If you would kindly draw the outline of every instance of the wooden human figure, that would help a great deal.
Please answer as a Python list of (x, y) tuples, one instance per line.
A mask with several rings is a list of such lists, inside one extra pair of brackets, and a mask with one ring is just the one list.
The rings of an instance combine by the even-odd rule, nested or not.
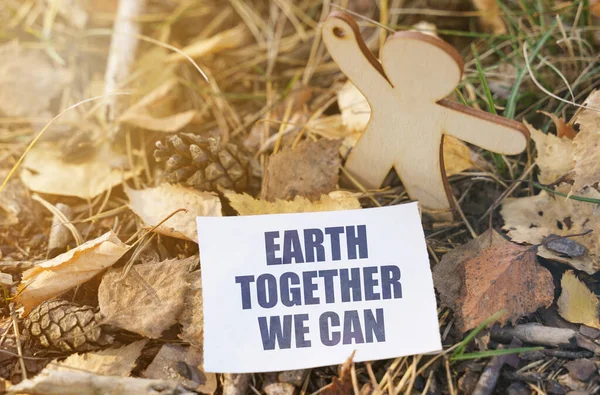
[(365, 96), (371, 108), (371, 117), (367, 128), (351, 152), (345, 165), (346, 169), (363, 185), (369, 188), (379, 188), (392, 166), (396, 170), (410, 197), (419, 201), (425, 209), (446, 212), (453, 206), (451, 193), (444, 169), (442, 147), (444, 135), (449, 135), (494, 152), (504, 154), (518, 154), (526, 148), (529, 133), (521, 123), (454, 103), (445, 99), (457, 86), (462, 77), (463, 63), (461, 56), (452, 46), (440, 39), (423, 33), (409, 31), (397, 32), (389, 37), (382, 48), (380, 64), (366, 46), (356, 23), (348, 14), (332, 13), (325, 21), (322, 34), (325, 43), (333, 59), (344, 73)]

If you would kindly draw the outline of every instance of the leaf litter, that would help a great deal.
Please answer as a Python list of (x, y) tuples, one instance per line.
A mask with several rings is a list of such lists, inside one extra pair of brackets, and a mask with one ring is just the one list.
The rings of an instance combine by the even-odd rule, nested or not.
[[(9, 312), (20, 304), (28, 310), (56, 306), (52, 320), (74, 322), (76, 312), (103, 315), (106, 321), (92, 329), (114, 333), (120, 344), (93, 344), (102, 350), (68, 356), (74, 349), (60, 349), (62, 337), (42, 347), (34, 334), (25, 340), (6, 330), (0, 342), (17, 355), (58, 351), (68, 359), (34, 361), (10, 355), (0, 361), (1, 378), (21, 383), (10, 391), (61, 393), (65, 391), (151, 393), (158, 386), (175, 393), (184, 391), (245, 393), (257, 387), (268, 394), (291, 393), (456, 392), (456, 380), (466, 376), (462, 365), (452, 361), (434, 364), (444, 356), (417, 356), (355, 364), (349, 359), (340, 370), (328, 367), (304, 371), (249, 375), (216, 375), (202, 372), (202, 301), (194, 216), (199, 215), (248, 215), (352, 209), (401, 203), (407, 199), (400, 181), (391, 177), (380, 190), (359, 191), (339, 176), (344, 160), (365, 129), (371, 108), (358, 90), (343, 77), (320, 47), (319, 22), (330, 11), (320, 2), (254, 2), (158, 4), (129, 0), (77, 4), (69, 1), (36, 3), (12, 1), (10, 13), (0, 12), (0, 18), (9, 33), (0, 47), (6, 61), (0, 68), (0, 122), (0, 173), (5, 175), (45, 119), (90, 96), (122, 89), (132, 95), (106, 98), (65, 113), (28, 152), (18, 169), (21, 179), (13, 178), (0, 193), (0, 269), (7, 294), (18, 298), (0, 300), (3, 329), (30, 322)], [(461, 40), (476, 41), (489, 86), (484, 88), (469, 56), (466, 60), (465, 76), (453, 100), (526, 119), (537, 151), (533, 172), (525, 156), (491, 161), (487, 153), (448, 137), (443, 145), (444, 164), (463, 216), (449, 224), (424, 222), (432, 261), (436, 286), (442, 300), (439, 318), (445, 346), (460, 342), (464, 331), (486, 320), (497, 309), (505, 309), (502, 330), (521, 335), (527, 344), (543, 344), (544, 366), (534, 371), (521, 353), (519, 371), (504, 366), (496, 390), (535, 382), (542, 391), (595, 390), (593, 379), (560, 371), (565, 359), (596, 361), (593, 327), (597, 327), (597, 284), (582, 271), (595, 276), (599, 268), (596, 209), (599, 178), (597, 164), (598, 113), (598, 92), (592, 93), (581, 111), (550, 100), (517, 74), (526, 68), (519, 56), (500, 57), (479, 34), (494, 33), (499, 40), (513, 39), (513, 25), (542, 36), (557, 12), (583, 45), (573, 45), (556, 31), (541, 50), (535, 75), (559, 94), (590, 92), (596, 71), (587, 60), (600, 40), (578, 32), (595, 17), (596, 1), (582, 12), (559, 4), (545, 10), (520, 9), (487, 1), (474, 1), (479, 27), (456, 15), (464, 8), (413, 0), (408, 14), (393, 1), (388, 8), (356, 1), (347, 1), (349, 9), (367, 18), (360, 28), (374, 54), (384, 36), (368, 22), (375, 19), (388, 26), (409, 26), (429, 32), (441, 31), (457, 48), (468, 48)], [(230, 166), (232, 147), (243, 145), (259, 164), (252, 172), (262, 180), (262, 191), (245, 187), (230, 191), (210, 186), (199, 192), (195, 183), (164, 184), (169, 164), (152, 162), (154, 141), (188, 135), (220, 138), (208, 163), (200, 154), (193, 165), (207, 172), (237, 176)], [(52, 205), (66, 204), (73, 210), (69, 227), (86, 242), (49, 261), (46, 256), (51, 214), (36, 204), (42, 201)], [(507, 235), (522, 245), (509, 242), (478, 218), (499, 201)], [(471, 343), (471, 335), (465, 336), (466, 348), (491, 355), (496, 351), (485, 330)], [(137, 9), (142, 14), (120, 19), (110, 40), (97, 38), (98, 28), (110, 28), (119, 13)], [(553, 326), (568, 325), (551, 314), (582, 325), (581, 333)], [(487, 360), (481, 357), (466, 365), (478, 376)], [(567, 331), (570, 337), (562, 343), (547, 334)], [(527, 183), (533, 179), (549, 190), (538, 192)], [(121, 27), (148, 36), (118, 35)], [(528, 110), (526, 93), (541, 101)], [(196, 61), (211, 79), (206, 85)], [(30, 197), (32, 190), (44, 195), (34, 202)], [(492, 210), (492, 226), (501, 226)], [(567, 271), (558, 261), (582, 272)], [(171, 168), (185, 175), (191, 168)], [(464, 223), (475, 239), (469, 242)], [(117, 39), (126, 46), (107, 45)], [(93, 265), (82, 256), (95, 256)], [(148, 228), (162, 236), (147, 235)], [(177, 159), (176, 146), (169, 157)], [(589, 200), (568, 199), (560, 194)]]

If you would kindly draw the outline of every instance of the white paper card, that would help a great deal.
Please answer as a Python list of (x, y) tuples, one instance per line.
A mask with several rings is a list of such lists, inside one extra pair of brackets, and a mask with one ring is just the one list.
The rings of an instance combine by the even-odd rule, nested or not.
[(426, 244), (416, 202), (392, 207), (344, 211), (233, 217), (197, 217), (202, 274), (204, 309), (204, 367), (206, 371), (239, 373), (290, 370), (343, 363), (356, 350), (354, 361), (374, 360), (441, 350), (436, 303)]

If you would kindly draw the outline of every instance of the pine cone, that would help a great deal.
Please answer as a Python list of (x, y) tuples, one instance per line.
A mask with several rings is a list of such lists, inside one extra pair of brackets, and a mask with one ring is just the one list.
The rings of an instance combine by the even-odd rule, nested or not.
[(250, 157), (243, 149), (233, 143), (221, 143), (219, 138), (202, 136), (189, 133), (181, 133), (167, 138), (166, 145), (159, 141), (155, 143), (157, 148), (154, 152), (155, 159), (159, 162), (166, 161), (166, 180), (172, 183), (183, 183), (199, 190), (208, 191), (217, 190), (217, 186), (238, 191), (243, 191), (248, 187), (251, 178)]
[(44, 347), (56, 349), (64, 352), (87, 351), (95, 350), (107, 345), (112, 344), (113, 340), (112, 336), (104, 332), (98, 322), (98, 309), (90, 306), (80, 306), (61, 299), (55, 299), (42, 303), (31, 312), (24, 321), (23, 335), (26, 339), (30, 339)]

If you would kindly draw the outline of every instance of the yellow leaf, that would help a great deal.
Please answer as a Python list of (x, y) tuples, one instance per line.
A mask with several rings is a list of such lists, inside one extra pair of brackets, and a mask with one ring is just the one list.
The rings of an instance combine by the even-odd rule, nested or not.
[(124, 169), (123, 161), (125, 157), (113, 151), (108, 144), (103, 144), (84, 162), (73, 163), (64, 161), (60, 148), (56, 144), (49, 142), (43, 142), (35, 145), (25, 158), (22, 164), (21, 180), (29, 189), (37, 192), (65, 196), (73, 196), (85, 199), (91, 199), (141, 172), (142, 168), (138, 166), (133, 169)]
[(562, 292), (557, 302), (559, 314), (565, 319), (570, 322), (584, 324), (591, 327), (600, 329), (599, 312), (598, 313), (599, 304), (598, 299), (594, 293), (581, 281), (576, 277), (573, 271), (568, 271), (563, 274), (561, 281)]
[(272, 202), (256, 199), (247, 194), (240, 194), (230, 191), (224, 191), (225, 197), (230, 200), (231, 206), (241, 215), (251, 215), (270, 214), (287, 213), (310, 212), (361, 209), (359, 201), (353, 194), (344, 192), (333, 192), (327, 195), (322, 195), (320, 199), (313, 202), (303, 197), (297, 197), (291, 201), (277, 200)]
[(157, 187), (138, 190), (126, 188), (125, 191), (130, 201), (129, 205), (148, 227), (152, 227), (158, 224), (175, 211), (182, 208), (187, 211), (177, 213), (162, 224), (156, 229), (158, 233), (173, 237), (197, 242), (196, 216), (221, 216), (221, 202), (218, 196), (213, 193), (203, 192), (191, 188), (187, 188), (177, 185), (163, 184)]
[(536, 163), (540, 170), (539, 181), (544, 184), (552, 183), (567, 173), (573, 170), (575, 163), (573, 159), (573, 152), (575, 147), (571, 139), (564, 137), (560, 138), (552, 134), (546, 134), (536, 129), (529, 124), (525, 123), (530, 132), (531, 137), (535, 142), (537, 152)]

